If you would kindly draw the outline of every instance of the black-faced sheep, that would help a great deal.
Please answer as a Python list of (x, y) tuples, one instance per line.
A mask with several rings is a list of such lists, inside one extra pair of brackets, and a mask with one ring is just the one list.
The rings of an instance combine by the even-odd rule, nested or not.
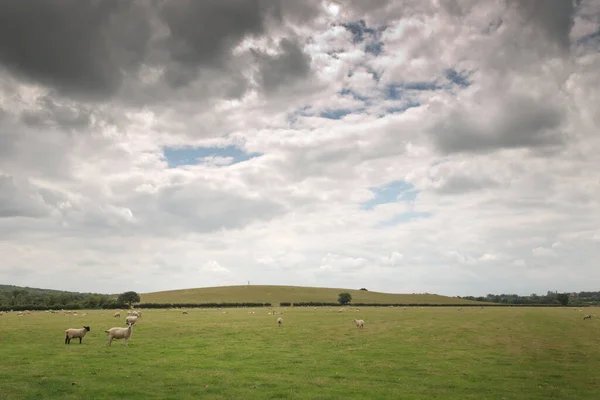
[(82, 339), (90, 329), (89, 325), (82, 328), (70, 328), (65, 331), (66, 336), (65, 339), (65, 344), (70, 344), (71, 339), (74, 338), (79, 338), (80, 342), (80, 344), (82, 343)]
[(585, 315), (583, 318), (584, 320), (589, 319), (591, 319), (591, 315), (587, 314), (589, 315)]
[(278, 326), (282, 326), (283, 322), (283, 318), (279, 317), (277, 320), (277, 322)]

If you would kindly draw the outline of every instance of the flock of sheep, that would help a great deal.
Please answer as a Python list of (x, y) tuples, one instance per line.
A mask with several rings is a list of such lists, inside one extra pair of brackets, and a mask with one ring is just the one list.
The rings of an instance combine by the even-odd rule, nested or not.
[[(127, 311), (126, 323), (128, 327), (114, 327), (103, 331), (108, 334), (108, 338), (107, 345), (110, 346), (113, 339), (125, 339), (124, 345), (127, 345), (132, 334), (133, 326), (142, 316), (141, 311)], [(65, 330), (65, 344), (70, 344), (72, 339), (79, 339), (80, 345), (87, 332), (91, 330), (89, 326), (84, 325), (82, 328), (70, 328)], [(365, 321), (361, 319), (352, 319), (357, 328), (364, 328)], [(284, 320), (282, 317), (278, 317), (276, 321), (280, 328), (283, 324)], [(16, 315), (21, 316), (30, 314), (30, 311), (21, 311)], [(121, 311), (119, 310), (115, 312), (114, 317), (121, 318)], [(591, 319), (592, 316), (588, 314), (583, 317), (584, 320)], [(77, 317), (77, 312), (73, 312), (69, 314)], [(268, 314), (276, 314), (276, 312), (272, 311)], [(188, 311), (183, 311), (183, 314), (188, 314)], [(4, 312), (0, 312), (0, 316), (4, 314)], [(67, 311), (64, 315), (69, 315)], [(49, 312), (55, 313), (53, 310)], [(88, 314), (81, 314), (84, 316)], [(255, 313), (251, 311), (250, 313)]]
[[(110, 346), (113, 339), (125, 339), (125, 345), (128, 345), (128, 342), (132, 334), (132, 328), (133, 326), (141, 316), (141, 311), (128, 311), (126, 319), (127, 328), (121, 327), (114, 327), (104, 331), (108, 334), (108, 340), (107, 345)], [(71, 339), (79, 339), (80, 345), (84, 336), (91, 330), (89, 326), (84, 326), (81, 328), (70, 328), (65, 330), (65, 344), (70, 344)], [(364, 328), (364, 320), (353, 319), (354, 322), (357, 328)], [(277, 325), (281, 327), (284, 321), (282, 317), (277, 317)], [(115, 312), (114, 317), (121, 317), (121, 311), (119, 310)], [(183, 311), (183, 314), (188, 314), (188, 311)]]
[[(127, 327), (114, 327), (104, 331), (108, 334), (108, 340), (107, 345), (110, 346), (113, 339), (125, 339), (125, 345), (127, 345), (132, 334), (132, 326), (136, 323), (138, 318), (141, 318), (141, 312), (137, 311), (128, 311), (127, 314), (126, 321)], [(90, 330), (90, 326), (83, 326), (83, 328), (70, 328), (65, 331), (65, 344), (70, 344), (71, 339), (75, 338), (79, 338), (79, 343), (82, 344), (82, 339)], [(114, 313), (114, 317), (120, 317), (121, 315), (120, 310)]]

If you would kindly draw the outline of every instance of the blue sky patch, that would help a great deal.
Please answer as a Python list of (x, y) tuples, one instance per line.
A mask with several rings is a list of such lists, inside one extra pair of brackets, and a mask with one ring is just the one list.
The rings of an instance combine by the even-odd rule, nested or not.
[(163, 152), (164, 156), (168, 163), (169, 168), (176, 168), (180, 166), (201, 164), (204, 160), (214, 157), (232, 158), (232, 161), (228, 165), (234, 164), (245, 161), (262, 155), (258, 153), (248, 153), (236, 146), (230, 145), (223, 147), (164, 147)]
[(471, 85), (471, 83), (468, 78), (468, 74), (461, 73), (451, 68), (445, 71), (445, 76), (448, 80), (457, 85), (463, 88), (467, 87)]
[(326, 110), (320, 113), (319, 116), (323, 118), (332, 119), (338, 120), (349, 114), (353, 113), (353, 110), (349, 109), (333, 109), (331, 110)]
[(355, 44), (361, 44), (366, 42), (364, 48), (366, 53), (370, 53), (378, 56), (383, 50), (383, 43), (381, 40), (381, 34), (386, 28), (386, 26), (382, 26), (377, 28), (368, 27), (363, 19), (358, 21), (349, 23), (343, 25), (352, 35), (352, 42)]
[(341, 90), (337, 93), (343, 96), (351, 96), (353, 99), (365, 102), (366, 100), (367, 102), (368, 98), (360, 95), (354, 91), (350, 89), (345, 88)]
[(346, 29), (352, 33), (353, 43), (361, 43), (365, 40), (365, 36), (370, 34), (373, 35), (377, 32), (372, 28), (368, 28), (364, 20), (359, 20), (359, 21), (348, 23), (343, 25)]
[(415, 200), (419, 192), (412, 184), (401, 180), (397, 180), (380, 187), (374, 187), (368, 188), (374, 193), (375, 197), (372, 199), (360, 204), (362, 209), (371, 210), (376, 206), (382, 204), (399, 202), (400, 201), (411, 201)]
[(383, 43), (380, 41), (373, 41), (375, 42), (369, 43), (365, 46), (365, 51), (366, 53), (370, 53), (376, 55), (376, 56), (382, 53), (383, 49)]
[(416, 212), (411, 211), (399, 214), (398, 214), (389, 220), (380, 222), (375, 226), (380, 228), (385, 227), (389, 227), (415, 220), (420, 219), (431, 218), (432, 214), (428, 212)]
[(442, 89), (443, 87), (434, 82), (410, 82), (403, 84), (391, 84), (387, 85), (384, 89), (384, 98), (388, 100), (397, 100), (401, 99), (406, 91), (430, 91)]

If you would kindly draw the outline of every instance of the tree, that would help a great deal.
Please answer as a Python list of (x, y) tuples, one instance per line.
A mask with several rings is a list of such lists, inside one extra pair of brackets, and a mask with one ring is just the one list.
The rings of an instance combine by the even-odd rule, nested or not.
[(123, 293), (118, 296), (118, 302), (121, 303), (126, 303), (130, 308), (133, 303), (137, 303), (140, 302), (140, 297), (136, 292), (132, 291), (128, 291)]
[(561, 293), (556, 296), (561, 305), (564, 306), (568, 305), (569, 299), (569, 295), (566, 293)]
[(359, 290), (364, 291), (369, 291), (365, 288), (362, 288)]
[(346, 292), (344, 292), (339, 294), (338, 301), (341, 305), (345, 305), (351, 302), (352, 298), (351, 294)]

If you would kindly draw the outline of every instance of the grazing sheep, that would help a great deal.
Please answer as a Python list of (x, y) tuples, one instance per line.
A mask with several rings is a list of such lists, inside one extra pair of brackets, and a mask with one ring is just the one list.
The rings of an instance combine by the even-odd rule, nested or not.
[(104, 331), (109, 334), (107, 345), (111, 347), (112, 339), (125, 339), (125, 345), (127, 345), (132, 333), (132, 323), (129, 322), (127, 323), (128, 327), (126, 328), (118, 327), (114, 327)]
[(65, 344), (70, 344), (71, 339), (74, 338), (79, 338), (80, 342), (80, 344), (82, 343), (82, 339), (90, 329), (90, 327), (88, 326), (83, 326), (83, 328), (70, 328), (65, 331)]
[(589, 315), (585, 315), (583, 318), (584, 320), (589, 319), (591, 319), (591, 315), (587, 314)]
[(364, 328), (364, 320), (358, 320), (354, 319), (355, 325), (356, 323), (357, 328)]
[(115, 312), (114, 317), (121, 317), (121, 315), (120, 311), (116, 311), (118, 312)]
[(132, 325), (136, 323), (138, 318), (139, 317), (135, 316), (131, 315), (131, 316), (126, 317), (126, 321), (127, 323), (131, 323)]
[(182, 314), (188, 314), (188, 312), (187, 311), (183, 311)]
[(283, 318), (279, 317), (277, 320), (277, 322), (278, 326), (282, 326), (283, 322)]

